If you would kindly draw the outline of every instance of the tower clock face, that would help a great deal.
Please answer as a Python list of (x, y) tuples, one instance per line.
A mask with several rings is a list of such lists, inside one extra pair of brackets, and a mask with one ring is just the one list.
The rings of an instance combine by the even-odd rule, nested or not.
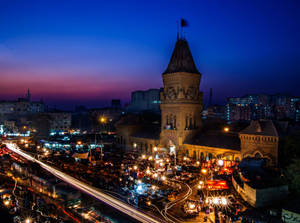
[(167, 91), (167, 95), (169, 99), (175, 99), (176, 95), (175, 89), (173, 87), (169, 87)]

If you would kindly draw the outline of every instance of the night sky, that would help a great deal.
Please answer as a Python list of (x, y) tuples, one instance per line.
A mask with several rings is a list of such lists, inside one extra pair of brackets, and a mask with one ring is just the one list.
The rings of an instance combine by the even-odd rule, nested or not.
[(56, 105), (62, 108), (71, 108), (80, 104), (92, 107), (107, 105), (112, 98), (120, 98), (124, 103), (129, 101), (131, 91), (162, 87), (161, 74), (167, 67), (176, 39), (176, 21), (183, 17), (190, 23), (185, 30), (185, 36), (188, 41), (198, 69), (203, 75), (200, 87), (207, 101), (209, 88), (213, 88), (213, 102), (224, 103), (227, 96), (241, 96), (248, 93), (288, 93), (300, 96), (300, 0), (273, 0), (199, 1), (173, 1), (139, 1), (108, 1), (42, 0), (38, 1), (24, 0), (0, 0), (0, 99), (12, 99), (23, 96), (29, 87), (35, 100), (42, 98), (51, 106)]

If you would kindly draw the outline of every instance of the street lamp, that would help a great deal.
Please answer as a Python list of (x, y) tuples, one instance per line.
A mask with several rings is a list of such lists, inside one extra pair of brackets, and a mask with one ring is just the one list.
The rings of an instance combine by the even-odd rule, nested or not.
[(224, 196), (223, 198), (222, 196), (221, 201), (220, 203), (225, 206), (226, 205), (228, 204), (227, 200)]
[(201, 169), (201, 173), (205, 175), (207, 174), (207, 169)]
[(4, 203), (5, 206), (8, 206), (10, 204), (9, 200), (5, 200)]
[(105, 124), (107, 120), (106, 117), (102, 116), (103, 117), (100, 117), (99, 121), (103, 124), (104, 122)]
[(229, 127), (224, 127), (224, 132), (229, 132), (230, 131)]
[(221, 158), (219, 161), (218, 159), (218, 164), (219, 166), (223, 166), (224, 164), (224, 162)]

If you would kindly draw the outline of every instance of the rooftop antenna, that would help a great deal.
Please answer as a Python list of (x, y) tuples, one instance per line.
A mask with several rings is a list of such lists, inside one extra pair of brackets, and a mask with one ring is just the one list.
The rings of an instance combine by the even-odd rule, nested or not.
[(209, 106), (213, 105), (212, 104), (212, 88), (210, 88), (209, 99)]

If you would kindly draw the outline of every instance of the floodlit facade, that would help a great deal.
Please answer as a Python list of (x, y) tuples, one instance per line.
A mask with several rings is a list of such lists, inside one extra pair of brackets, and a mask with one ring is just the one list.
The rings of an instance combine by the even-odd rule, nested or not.
[(206, 131), (202, 121), (203, 97), (200, 88), (200, 84), (202, 75), (197, 69), (187, 42), (185, 39), (178, 39), (175, 46), (171, 59), (167, 68), (162, 75), (163, 83), (163, 89), (160, 94), (161, 106), (161, 118), (160, 123), (153, 121), (148, 118), (147, 123), (143, 118), (139, 117), (128, 116), (122, 119), (116, 126), (119, 145), (128, 150), (133, 150), (140, 153), (151, 154), (162, 152), (170, 154), (176, 154), (179, 159), (186, 157), (196, 160), (202, 160), (221, 159), (231, 161), (239, 161), (245, 157), (253, 157), (266, 158), (269, 165), (277, 165), (277, 154), (279, 137), (276, 129), (272, 121), (254, 121), (248, 128), (235, 132), (229, 130), (215, 129), (213, 133)]

